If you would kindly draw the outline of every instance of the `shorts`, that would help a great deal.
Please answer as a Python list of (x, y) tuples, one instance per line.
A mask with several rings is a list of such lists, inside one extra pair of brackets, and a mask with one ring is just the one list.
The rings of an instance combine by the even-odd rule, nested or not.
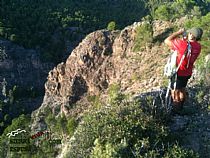
[[(186, 87), (187, 83), (191, 76), (177, 76), (176, 85), (176, 89), (181, 89)], [(172, 81), (171, 88), (174, 89), (174, 85), (175, 81)]]

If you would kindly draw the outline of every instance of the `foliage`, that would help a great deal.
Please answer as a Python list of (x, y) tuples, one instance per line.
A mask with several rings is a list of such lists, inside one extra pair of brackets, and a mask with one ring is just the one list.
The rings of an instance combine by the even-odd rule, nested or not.
[(11, 131), (15, 130), (19, 128), (25, 129), (29, 129), (28, 124), (29, 126), (30, 120), (30, 115), (25, 115), (23, 114), (18, 117), (12, 120), (12, 124), (5, 129), (3, 135), (10, 132)]
[(116, 105), (115, 104), (117, 105), (121, 103), (126, 97), (125, 95), (120, 92), (120, 85), (118, 84), (111, 84), (108, 89), (108, 103), (112, 105)]
[(87, 98), (90, 103), (95, 107), (98, 109), (102, 106), (101, 100), (100, 99), (100, 95), (95, 95), (91, 96), (88, 96)]
[(158, 7), (155, 11), (155, 18), (161, 20), (166, 20), (166, 21), (171, 19), (172, 15), (171, 14), (171, 9), (167, 6), (169, 5), (162, 5)]
[(10, 124), (12, 120), (22, 114), (26, 114), (31, 112), (32, 106), (31, 108), (23, 106), (22, 101), (23, 99), (34, 98), (35, 98), (41, 95), (40, 90), (38, 93), (38, 90), (32, 87), (30, 88), (21, 87), (16, 85), (9, 89), (5, 89), (4, 96), (0, 101), (1, 117), (5, 119), (2, 119), (2, 127), (0, 130), (0, 134), (2, 134), (3, 130)]
[(134, 44), (133, 51), (139, 51), (143, 49), (149, 45), (153, 40), (153, 30), (152, 25), (148, 23), (146, 23), (142, 24), (140, 27), (139, 25), (136, 29), (136, 32)]
[(70, 136), (72, 136), (77, 126), (77, 121), (73, 118), (66, 118), (66, 117), (63, 113), (61, 116), (55, 117), (55, 114), (53, 114), (51, 109), (48, 107), (46, 107), (45, 110), (45, 114), (46, 114), (45, 118), (45, 122), (46, 122), (48, 127), (57, 133), (62, 134), (62, 135), (66, 134)]
[(68, 135), (71, 136), (72, 136), (78, 124), (76, 120), (73, 118), (69, 118), (67, 121), (67, 125), (66, 126)]
[[(170, 1), (160, 1), (162, 0), (156, 1), (151, 0), (149, 1), (150, 7), (150, 12), (152, 16), (154, 19), (167, 20), (172, 20), (176, 18), (180, 18), (184, 16), (188, 16), (192, 17), (192, 16), (196, 17), (200, 17), (203, 15), (204, 15), (209, 12), (209, 8), (210, 4), (209, 2), (201, 1), (186, 0)], [(153, 5), (153, 6), (150, 5), (154, 4)]]
[(127, 146), (126, 142), (123, 141), (118, 144), (117, 146), (115, 145), (109, 144), (111, 143), (106, 143), (105, 145), (101, 144), (97, 138), (94, 143), (94, 147), (93, 149), (90, 157), (93, 158), (99, 158), (97, 157), (106, 158), (117, 157), (118, 154), (116, 153), (120, 151), (119, 150)]
[[(65, 43), (66, 39), (72, 41), (82, 40), (78, 38), (82, 35), (98, 29), (106, 28), (108, 23), (112, 20), (116, 22), (120, 29), (138, 19), (146, 14), (147, 10), (145, 7), (145, 2), (142, 0), (120, 1), (95, 0), (89, 1), (77, 0), (79, 1), (59, 0), (53, 2), (49, 0), (41, 1), (23, 0), (20, 4), (19, 0), (2, 0), (1, 3), (0, 26), (0, 36), (13, 41), (28, 48), (39, 48), (42, 52), (42, 59), (50, 61), (59, 62), (62, 58), (63, 52), (66, 48)], [(79, 28), (80, 31), (74, 31), (74, 28)], [(113, 26), (109, 28), (113, 29)]]
[[(73, 138), (70, 142), (70, 147), (68, 151), (67, 157), (90, 157), (94, 158), (99, 157), (106, 158), (111, 157), (115, 158), (120, 157), (124, 158), (131, 157), (129, 158), (136, 157), (144, 158), (147, 157), (163, 157), (163, 155), (175, 155), (178, 150), (167, 148), (165, 148), (166, 144), (173, 144), (174, 139), (167, 129), (162, 123), (158, 121), (158, 122), (149, 115), (144, 113), (139, 102), (132, 102), (124, 101), (117, 104), (113, 104), (109, 106), (104, 105), (98, 110), (92, 110), (87, 113), (84, 117), (73, 136)], [(178, 145), (180, 153), (187, 158), (186, 151), (181, 149)]]
[[(12, 131), (19, 129), (23, 129), (27, 131), (28, 132), (30, 131), (29, 126), (30, 122), (31, 118), (30, 120), (30, 115), (25, 115), (23, 114), (18, 117), (12, 120), (12, 124), (7, 127), (4, 131), (2, 135), (0, 137), (0, 156), (2, 157), (6, 157), (7, 153), (8, 155), (7, 151), (9, 150), (8, 147), (9, 143), (8, 145), (8, 138), (7, 134)], [(17, 157), (19, 156), (17, 155), (16, 155)]]
[(107, 29), (111, 31), (115, 30), (116, 28), (116, 22), (114, 21), (112, 21), (108, 23)]
[(167, 153), (165, 154), (163, 158), (197, 158), (200, 157), (196, 154), (192, 152), (194, 151), (190, 150), (182, 149), (181, 147), (175, 144), (176, 145), (174, 145), (170, 148), (169, 148)]

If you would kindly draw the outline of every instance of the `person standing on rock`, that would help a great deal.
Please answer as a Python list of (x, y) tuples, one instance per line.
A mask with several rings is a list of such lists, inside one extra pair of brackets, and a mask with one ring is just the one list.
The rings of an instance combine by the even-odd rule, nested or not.
[[(164, 40), (165, 44), (169, 46), (171, 50), (176, 51), (177, 51), (176, 64), (178, 67), (177, 73), (174, 75), (176, 75), (176, 79), (175, 79), (173, 84), (171, 85), (175, 85), (177, 86), (171, 87), (171, 96), (173, 100), (173, 109), (174, 111), (178, 111), (182, 109), (187, 96), (185, 88), (187, 84), (187, 83), (190, 78), (192, 74), (193, 65), (199, 55), (201, 51), (201, 46), (199, 42), (197, 42), (201, 39), (203, 32), (204, 31), (200, 28), (194, 27), (186, 31), (184, 30), (186, 29), (181, 29), (178, 31), (173, 33), (168, 37)], [(182, 38), (179, 38), (180, 35), (185, 35), (183, 34), (187, 35)], [(180, 65), (180, 66), (177, 65), (181, 64)]]

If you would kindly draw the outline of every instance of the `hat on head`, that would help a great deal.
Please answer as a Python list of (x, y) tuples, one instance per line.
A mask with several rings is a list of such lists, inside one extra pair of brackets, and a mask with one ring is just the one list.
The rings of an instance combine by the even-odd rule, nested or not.
[(200, 40), (202, 36), (203, 32), (204, 31), (200, 28), (194, 27), (188, 30), (187, 31), (187, 32), (192, 34), (196, 39), (196, 40)]

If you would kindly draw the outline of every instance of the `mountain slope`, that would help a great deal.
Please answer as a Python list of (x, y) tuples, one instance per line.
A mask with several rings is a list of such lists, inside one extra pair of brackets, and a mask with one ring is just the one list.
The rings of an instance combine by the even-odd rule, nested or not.
[[(162, 72), (165, 61), (168, 54), (168, 48), (162, 44), (159, 44), (167, 35), (169, 31), (173, 29), (173, 24), (169, 22), (157, 21), (152, 23), (152, 28), (153, 40), (140, 47), (140, 51), (134, 51), (137, 39), (142, 34), (138, 34), (138, 29), (147, 24), (149, 22), (136, 23), (127, 27), (121, 31), (115, 31), (99, 30), (88, 35), (73, 51), (65, 63), (61, 63), (51, 71), (49, 72), (48, 79), (45, 85), (46, 92), (42, 106), (38, 110), (33, 113), (33, 120), (32, 131), (40, 131), (49, 127), (50, 125), (46, 119), (51, 112), (54, 118), (64, 115), (68, 118), (73, 118), (78, 122), (80, 122), (85, 114), (85, 112), (92, 108), (93, 103), (90, 99), (99, 97), (100, 103), (96, 105), (100, 105), (109, 103), (109, 88), (115, 85), (119, 85), (119, 91), (132, 96), (137, 96), (142, 92), (142, 98), (149, 99), (151, 95), (153, 99), (160, 95), (161, 87), (166, 86), (166, 79), (164, 79)], [(207, 102), (204, 103), (205, 106), (204, 111), (197, 115), (195, 112), (187, 116), (176, 117), (172, 118), (171, 129), (176, 132), (183, 129), (179, 124), (184, 124), (184, 130), (187, 134), (189, 129), (185, 125), (194, 120), (201, 121), (200, 117), (204, 114), (209, 103), (209, 95), (203, 95), (207, 98)], [(186, 143), (189, 147), (200, 153), (202, 148), (203, 141), (197, 141), (198, 150), (196, 150), (191, 139), (193, 139), (197, 131), (192, 131), (189, 137), (184, 137), (190, 141)], [(64, 146), (60, 156), (62, 157), (66, 155), (70, 149), (68, 140), (69, 136), (65, 137)], [(204, 126), (208, 124), (209, 118), (208, 113), (206, 113), (204, 119)], [(209, 138), (208, 134), (209, 134), (208, 128), (205, 128), (204, 135), (207, 139)], [(188, 106), (193, 103), (192, 109), (197, 106), (193, 105), (198, 102), (195, 100), (188, 103)], [(195, 85), (197, 80), (192, 80), (190, 85)], [(191, 97), (195, 97), (197, 95), (193, 93)], [(193, 130), (194, 128), (189, 128)]]
[[(61, 110), (56, 111), (56, 115), (63, 112), (67, 115), (71, 110), (71, 105), (77, 102), (83, 96), (88, 94), (91, 95), (97, 95), (106, 91), (109, 85), (114, 84), (120, 84), (121, 90), (128, 93), (137, 93), (153, 89), (157, 89), (162, 86), (161, 82), (163, 66), (165, 62), (168, 52), (161, 49), (168, 49), (162, 45), (155, 45), (150, 48), (146, 48), (138, 52), (134, 52), (133, 49), (135, 43), (136, 29), (141, 25), (145, 25), (142, 23), (136, 23), (133, 25), (127, 27), (121, 31), (115, 31), (111, 32), (106, 30), (100, 30), (90, 34), (74, 49), (65, 63), (62, 63), (49, 72), (48, 79), (45, 85), (45, 89), (46, 91), (43, 105), (50, 106), (53, 112), (57, 108)], [(161, 30), (153, 30), (157, 33), (164, 34), (164, 30), (167, 30), (167, 27), (171, 27), (169, 23), (162, 23), (162, 28), (157, 28)], [(155, 29), (156, 25), (161, 25), (157, 22), (153, 24)]]

